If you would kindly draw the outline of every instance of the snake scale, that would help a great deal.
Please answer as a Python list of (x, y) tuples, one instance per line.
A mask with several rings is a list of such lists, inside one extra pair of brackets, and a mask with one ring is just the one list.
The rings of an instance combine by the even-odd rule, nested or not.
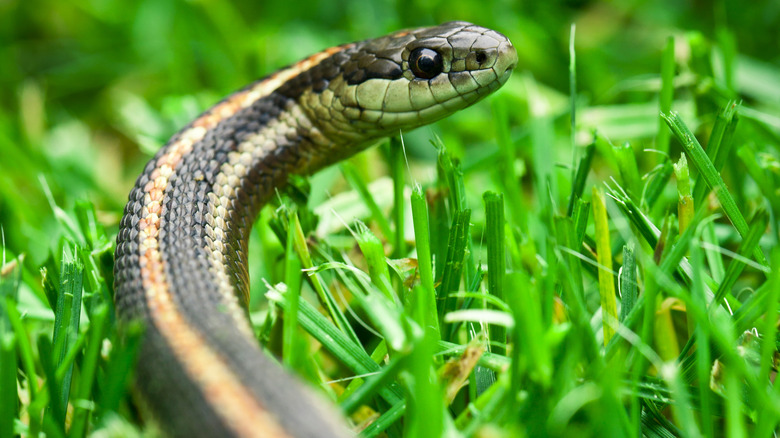
[(503, 34), (465, 22), (451, 22), (436, 26), (400, 31), (386, 36), (327, 49), (253, 83), (221, 100), (172, 137), (146, 166), (129, 195), (117, 237), (115, 273), (115, 302), (119, 322), (141, 321), (145, 327), (135, 376), (137, 392), (167, 434), (174, 436), (343, 437), (352, 435), (344, 419), (261, 351), (247, 317), (249, 282), (246, 264), (248, 236), (259, 209), (292, 174), (306, 175), (354, 154), (381, 138), (436, 121), (485, 97), (506, 82), (517, 62), (515, 49)]

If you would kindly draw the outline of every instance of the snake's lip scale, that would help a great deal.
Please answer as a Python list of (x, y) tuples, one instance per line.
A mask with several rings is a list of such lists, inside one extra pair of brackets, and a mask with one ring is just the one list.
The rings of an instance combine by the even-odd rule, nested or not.
[(498, 60), (495, 68), (498, 76), (498, 81), (502, 86), (508, 80), (517, 65), (518, 59), (516, 50), (509, 40), (507, 40), (501, 44), (498, 50)]
[(226, 97), (172, 137), (147, 165), (130, 193), (117, 237), (115, 272), (115, 304), (121, 325), (137, 319), (146, 327), (135, 376), (138, 395), (170, 436), (313, 437), (350, 437), (346, 420), (260, 351), (246, 314), (249, 285), (247, 259), (248, 234), (260, 208), (292, 174), (308, 174), (360, 151), (378, 139), (433, 122), (483, 98), (504, 84), (517, 64), (516, 50), (501, 33), (465, 22), (450, 22), (438, 26), (404, 30), (382, 37), (330, 48), (283, 69)]

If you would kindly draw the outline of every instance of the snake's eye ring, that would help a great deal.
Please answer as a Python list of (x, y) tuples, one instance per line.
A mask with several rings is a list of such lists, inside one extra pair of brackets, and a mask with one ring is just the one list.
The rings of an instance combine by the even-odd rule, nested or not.
[(443, 72), (443, 63), (442, 56), (434, 50), (422, 47), (413, 50), (410, 54), (409, 61), (409, 65), (412, 72), (416, 77), (423, 79), (430, 79)]

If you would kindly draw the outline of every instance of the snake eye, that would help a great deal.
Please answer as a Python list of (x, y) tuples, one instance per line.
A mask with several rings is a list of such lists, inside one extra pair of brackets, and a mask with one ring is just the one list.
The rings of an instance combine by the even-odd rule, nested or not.
[(443, 70), (443, 63), (442, 56), (434, 50), (427, 48), (417, 48), (410, 53), (409, 62), (410, 69), (415, 76), (422, 79), (430, 79), (441, 73)]

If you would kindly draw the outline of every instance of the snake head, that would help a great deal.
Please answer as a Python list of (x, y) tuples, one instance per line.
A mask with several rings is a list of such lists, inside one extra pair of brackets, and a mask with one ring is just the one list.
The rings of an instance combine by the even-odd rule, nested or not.
[(438, 26), (404, 30), (383, 37), (342, 46), (308, 72), (307, 79), (310, 86), (299, 101), (314, 123), (336, 144), (363, 144), (379, 138), (433, 122), (474, 103), (502, 86), (508, 79), (517, 64), (517, 54), (510, 41), (498, 32), (466, 22), (449, 22)]

